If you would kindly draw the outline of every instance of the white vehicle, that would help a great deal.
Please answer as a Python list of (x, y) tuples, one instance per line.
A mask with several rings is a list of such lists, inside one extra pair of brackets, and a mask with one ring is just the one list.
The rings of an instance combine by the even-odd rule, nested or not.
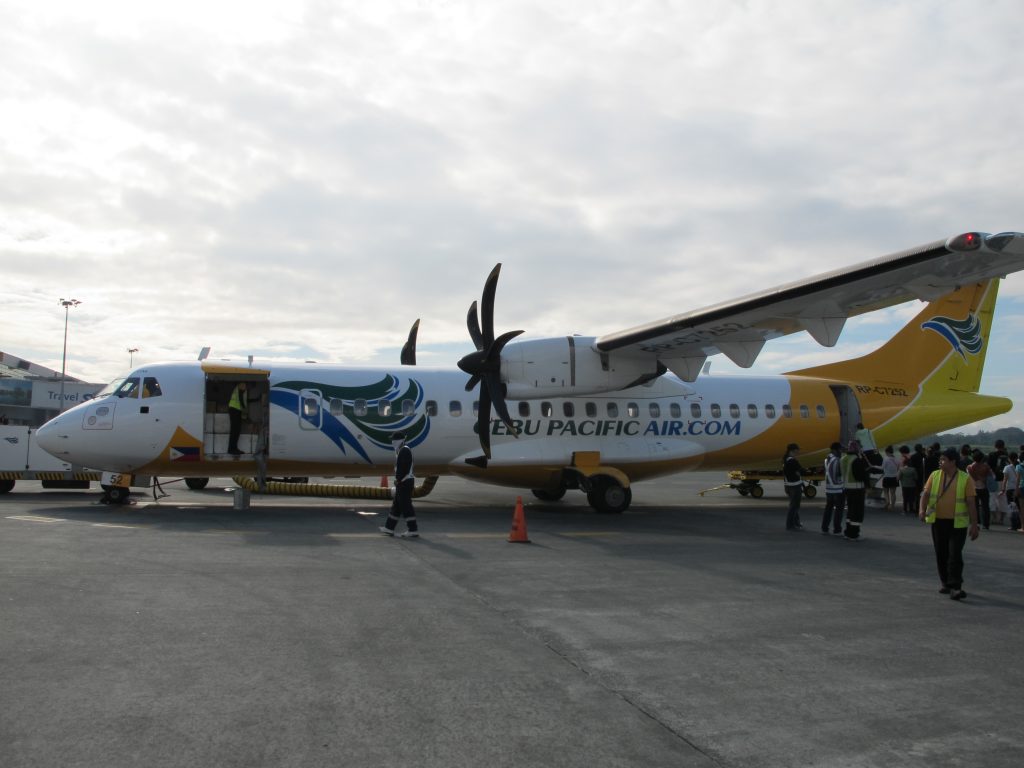
[[(808, 463), (822, 458), (832, 441), (848, 439), (861, 421), (883, 446), (1009, 411), (1011, 401), (978, 393), (999, 278), (1024, 266), (1024, 234), (972, 232), (700, 310), (596, 337), (571, 336), (512, 341), (521, 331), (495, 335), (493, 312), (499, 267), (487, 279), (480, 308), (473, 301), (467, 322), (476, 350), (448, 369), (415, 367), (415, 325), (400, 366), (388, 368), (205, 361), (141, 366), (86, 403), (64, 413), (39, 429), (38, 443), (59, 458), (122, 473), (186, 476), (381, 476), (392, 471), (391, 435), (402, 430), (414, 450), (417, 475), (455, 474), (483, 482), (529, 489), (542, 499), (558, 499), (569, 489), (583, 490), (596, 511), (619, 512), (629, 507), (634, 482), (685, 470), (779, 466), (786, 443), (798, 442)], [(774, 376), (701, 375), (707, 357), (720, 352), (744, 368), (751, 366), (767, 340), (804, 330), (821, 345), (835, 345), (846, 318), (915, 299), (930, 302), (893, 339), (865, 357)], [(228, 452), (228, 401), (234, 387), (243, 380), (248, 386), (247, 422), (235, 456)]]
[(25, 426), (0, 425), (0, 493), (10, 493), (18, 480), (38, 480), (46, 488), (71, 488), (88, 489), (91, 481), (100, 480), (100, 473), (75, 466), (43, 450), (35, 439), (35, 430)]

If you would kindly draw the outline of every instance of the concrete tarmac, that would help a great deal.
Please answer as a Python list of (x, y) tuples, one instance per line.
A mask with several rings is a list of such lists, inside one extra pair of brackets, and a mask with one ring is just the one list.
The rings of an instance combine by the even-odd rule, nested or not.
[(635, 486), (633, 508), (623, 515), (595, 515), (573, 491), (556, 504), (524, 496), (531, 545), (506, 542), (517, 492), (443, 478), (432, 495), (416, 502), (423, 535), (418, 541), (379, 536), (387, 503), (254, 496), (251, 510), (235, 511), (224, 479), (197, 493), (177, 484), (159, 503), (138, 492), (133, 507), (99, 506), (96, 493), (43, 491), (26, 481), (0, 499), (0, 765), (10, 768), (49, 766), (714, 766), (1018, 766), (1024, 753), (1021, 644), (1024, 633), (1024, 535), (994, 528), (967, 546), (964, 603), (940, 596), (928, 528), (915, 519), (869, 507), (861, 543), (819, 533), (822, 497), (803, 502), (804, 532), (785, 532), (785, 500), (777, 483), (757, 502), (727, 489), (701, 498), (696, 491), (722, 481), (723, 475), (698, 473)]

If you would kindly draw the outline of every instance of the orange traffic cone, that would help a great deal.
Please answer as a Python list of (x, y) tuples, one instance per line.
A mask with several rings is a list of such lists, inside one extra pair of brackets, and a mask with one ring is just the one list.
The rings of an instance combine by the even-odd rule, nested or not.
[(388, 476), (383, 476), (381, 477), (380, 486), (382, 488), (387, 488), (389, 487), (388, 482)]
[(514, 543), (531, 543), (528, 537), (524, 511), (521, 496), (517, 496), (517, 499), (514, 513), (513, 522), (508, 541)]

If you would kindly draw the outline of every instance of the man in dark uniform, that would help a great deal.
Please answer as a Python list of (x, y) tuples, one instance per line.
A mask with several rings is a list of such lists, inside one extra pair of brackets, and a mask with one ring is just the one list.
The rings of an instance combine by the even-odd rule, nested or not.
[(404, 516), (406, 520), (407, 530), (400, 536), (404, 538), (418, 538), (418, 526), (412, 502), (412, 496), (415, 483), (413, 457), (411, 449), (406, 443), (406, 435), (400, 431), (392, 435), (392, 444), (396, 453), (394, 498), (387, 520), (379, 529), (381, 533), (387, 536), (394, 536), (399, 519)]

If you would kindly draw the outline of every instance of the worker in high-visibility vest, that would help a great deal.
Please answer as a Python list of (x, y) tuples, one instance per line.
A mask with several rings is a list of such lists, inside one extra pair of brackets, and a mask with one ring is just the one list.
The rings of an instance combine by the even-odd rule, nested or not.
[(960, 456), (955, 448), (948, 448), (939, 456), (939, 469), (931, 473), (926, 482), (920, 499), (919, 518), (930, 524), (938, 571), (941, 583), (940, 593), (947, 594), (954, 600), (962, 600), (967, 596), (963, 588), (963, 551), (968, 535), (973, 542), (979, 534), (974, 484), (969, 475), (958, 469), (957, 461)]
[(228, 453), (236, 456), (241, 454), (238, 445), (243, 415), (248, 409), (246, 382), (239, 382), (232, 392), (228, 406), (230, 425)]

